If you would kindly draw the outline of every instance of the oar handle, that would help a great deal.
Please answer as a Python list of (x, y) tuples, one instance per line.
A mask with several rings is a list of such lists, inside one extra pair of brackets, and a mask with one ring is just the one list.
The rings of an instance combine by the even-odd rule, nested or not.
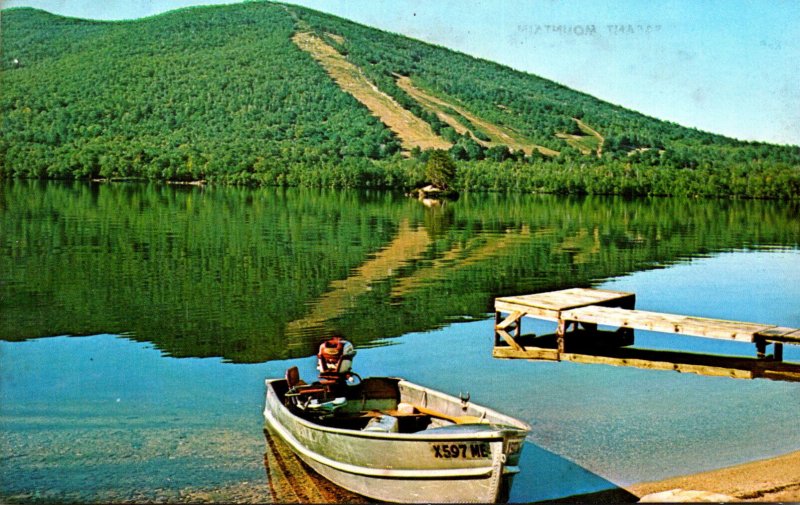
[(475, 416), (453, 416), (425, 407), (414, 405), (414, 408), (421, 413), (453, 422), (456, 424), (467, 424), (482, 423), (481, 419)]

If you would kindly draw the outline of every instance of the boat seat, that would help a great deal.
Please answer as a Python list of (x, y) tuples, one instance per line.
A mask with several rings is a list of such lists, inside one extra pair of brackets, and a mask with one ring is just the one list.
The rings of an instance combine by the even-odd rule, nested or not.
[(292, 366), (286, 370), (285, 376), (288, 388), (288, 391), (285, 396), (288, 397), (294, 397), (304, 395), (315, 395), (327, 393), (328, 389), (320, 384), (308, 384), (300, 378), (299, 371), (297, 366)]
[(288, 388), (291, 389), (297, 386), (301, 386), (308, 385), (299, 377), (299, 370), (297, 366), (292, 366), (286, 370), (285, 378), (287, 383)]

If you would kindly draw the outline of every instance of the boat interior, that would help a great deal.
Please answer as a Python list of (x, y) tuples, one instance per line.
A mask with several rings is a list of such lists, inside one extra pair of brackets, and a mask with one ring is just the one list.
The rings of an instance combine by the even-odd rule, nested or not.
[(478, 424), (485, 421), (473, 416), (450, 415), (414, 403), (413, 393), (407, 394), (400, 385), (401, 379), (386, 377), (369, 377), (352, 384), (345, 381), (324, 381), (307, 384), (298, 378), (295, 366), (287, 370), (287, 379), (272, 383), (276, 393), (283, 402), (295, 415), (323, 426), (353, 430), (398, 433), (416, 433), (424, 430), (447, 429), (463, 424)]

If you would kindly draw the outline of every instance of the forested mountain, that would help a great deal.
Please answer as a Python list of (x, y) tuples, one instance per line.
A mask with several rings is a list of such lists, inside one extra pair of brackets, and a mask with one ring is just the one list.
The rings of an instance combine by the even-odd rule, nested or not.
[[(66, 18), (27, 8), (2, 10), (2, 61), (0, 85), (0, 177), (69, 178), (142, 178), (177, 181), (201, 180), (245, 184), (408, 188), (424, 182), (424, 164), (431, 146), (447, 149), (460, 166), (453, 186), (459, 189), (476, 189), (587, 193), (704, 195), (792, 198), (800, 197), (800, 148), (735, 140), (647, 117), (538, 77), (442, 48), (298, 7), (265, 2), (250, 2), (236, 5), (190, 8), (135, 21), (105, 22)], [(418, 132), (402, 128), (412, 118)]]

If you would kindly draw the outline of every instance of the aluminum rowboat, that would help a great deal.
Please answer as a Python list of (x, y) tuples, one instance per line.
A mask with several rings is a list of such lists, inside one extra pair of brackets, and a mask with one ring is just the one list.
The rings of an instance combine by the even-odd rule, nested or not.
[(309, 415), (311, 409), (301, 410), (287, 397), (288, 385), (285, 379), (266, 380), (265, 428), (282, 439), (298, 457), (317, 472), (340, 487), (379, 501), (415, 503), (420, 502), (507, 502), (514, 475), (519, 472), (519, 458), (530, 426), (516, 419), (466, 401), (398, 378), (370, 377), (353, 386), (345, 386), (342, 397), (330, 403), (331, 411), (325, 415)]

